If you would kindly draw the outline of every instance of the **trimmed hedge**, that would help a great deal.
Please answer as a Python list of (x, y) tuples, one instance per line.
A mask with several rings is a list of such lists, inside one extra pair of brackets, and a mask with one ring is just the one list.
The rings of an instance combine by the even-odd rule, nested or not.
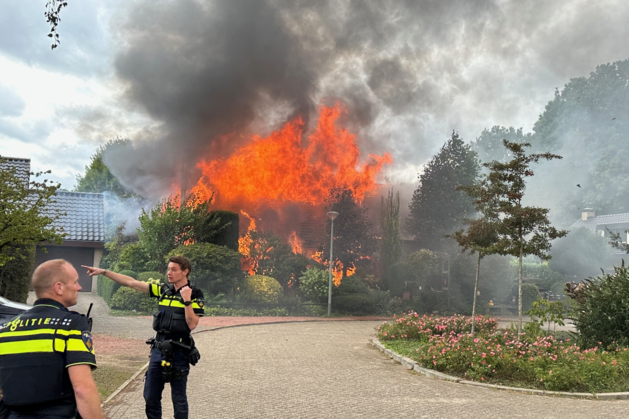
[(145, 271), (147, 272), (142, 272), (137, 274), (137, 278), (136, 279), (143, 282), (147, 282), (150, 279), (155, 279), (160, 281), (161, 282), (164, 278), (163, 274), (159, 272), (155, 271)]
[(111, 308), (113, 309), (135, 311), (146, 313), (153, 312), (157, 306), (157, 300), (149, 297), (148, 294), (143, 293), (127, 287), (124, 287), (117, 290), (111, 299)]
[(368, 294), (359, 293), (357, 294), (344, 294), (336, 296), (332, 298), (332, 308), (337, 312), (355, 315), (368, 315), (374, 313), (375, 309), (374, 299)]
[[(106, 277), (102, 275), (99, 275), (97, 285), (97, 289), (98, 295), (102, 297), (109, 306), (111, 306), (112, 297), (121, 286), (121, 285)], [(128, 270), (123, 270), (118, 273), (129, 276), (137, 280), (137, 275), (134, 271)]]

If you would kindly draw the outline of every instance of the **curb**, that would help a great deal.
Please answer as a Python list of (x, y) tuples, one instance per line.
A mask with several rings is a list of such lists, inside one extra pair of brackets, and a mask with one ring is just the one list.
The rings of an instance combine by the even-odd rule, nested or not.
[(412, 370), (428, 377), (470, 386), (481, 387), (532, 395), (547, 396), (557, 396), (583, 399), (604, 400), (625, 400), (629, 399), (629, 392), (605, 393), (577, 393), (529, 389), (489, 384), (466, 380), (423, 367), (411, 359), (403, 356), (386, 348), (377, 338), (372, 338), (371, 344), (390, 358), (399, 363), (408, 370)]
[[(296, 323), (317, 322), (321, 322), (321, 320), (314, 319), (312, 320), (291, 321), (267, 322), (259, 323), (241, 324), (229, 325), (212, 327), (207, 329), (201, 330), (191, 333), (192, 335), (224, 329), (239, 327), (250, 326), (277, 324)], [(102, 409), (121, 392), (145, 370), (148, 369), (149, 361), (136, 372), (126, 381), (122, 384), (100, 404)], [(350, 321), (381, 321), (379, 320), (353, 320)], [(336, 321), (334, 320), (326, 320), (329, 321)], [(347, 321), (346, 319), (341, 321)]]

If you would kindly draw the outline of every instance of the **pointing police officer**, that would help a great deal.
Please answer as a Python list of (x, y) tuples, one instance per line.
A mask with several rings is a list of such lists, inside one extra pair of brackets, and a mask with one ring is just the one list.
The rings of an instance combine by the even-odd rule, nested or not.
[(122, 285), (146, 293), (151, 297), (158, 299), (158, 310), (154, 315), (153, 325), (156, 335), (151, 341), (151, 354), (145, 382), (144, 395), (146, 406), (147, 419), (162, 419), (161, 398), (165, 383), (170, 382), (175, 419), (188, 419), (188, 405), (186, 392), (187, 378), (191, 364), (196, 364), (200, 357), (190, 333), (197, 327), (200, 318), (203, 314), (203, 295), (201, 290), (191, 285), (188, 279), (191, 269), (191, 262), (183, 256), (174, 256), (169, 259), (167, 275), (169, 284), (151, 284), (139, 281), (125, 275), (98, 268), (85, 266), (90, 276), (104, 275)]
[(75, 418), (78, 412), (83, 419), (103, 419), (103, 414), (100, 406), (99, 395), (91, 372), (96, 366), (95, 355), (88, 322), (81, 314), (67, 310), (68, 306), (76, 305), (80, 289), (78, 273), (70, 263), (61, 259), (45, 261), (34, 270), (32, 284), (37, 297), (33, 307), (0, 327), (0, 379), (3, 395), (3, 402), (9, 411), (8, 418)]

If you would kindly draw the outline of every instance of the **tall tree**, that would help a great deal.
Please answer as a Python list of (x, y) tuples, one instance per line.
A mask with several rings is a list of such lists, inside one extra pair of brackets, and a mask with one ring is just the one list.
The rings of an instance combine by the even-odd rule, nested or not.
[(474, 334), (475, 328), (475, 319), (481, 259), (485, 256), (496, 252), (495, 245), (498, 239), (496, 225), (499, 221), (496, 197), (486, 193), (488, 188), (487, 181), (485, 180), (477, 184), (469, 186), (463, 186), (462, 189), (471, 197), (475, 199), (474, 204), (476, 209), (481, 216), (476, 219), (465, 218), (462, 223), (467, 226), (467, 230), (458, 230), (452, 236), (462, 248), (462, 252), (469, 250), (471, 254), (478, 253), (477, 261), (472, 310), (472, 324), (471, 333)]
[(208, 231), (212, 228), (220, 228), (220, 219), (213, 219), (209, 225), (207, 221), (211, 200), (205, 201), (198, 201), (194, 195), (190, 195), (185, 202), (180, 203), (179, 196), (172, 196), (159, 203), (148, 212), (143, 209), (139, 218), (140, 226), (138, 230), (138, 244), (148, 257), (149, 261), (146, 267), (150, 270), (163, 271), (164, 267), (164, 259), (169, 252), (181, 245), (195, 243), (195, 228), (202, 228), (205, 236), (212, 236)]
[(419, 175), (419, 184), (413, 195), (412, 200), (409, 206), (410, 212), (405, 225), (407, 231), (412, 234), (422, 248), (438, 251), (442, 250), (444, 246), (443, 242), (445, 235), (454, 232), (460, 225), (461, 219), (473, 213), (474, 209), (471, 198), (457, 188), (462, 185), (472, 185), (477, 177), (480, 166), (470, 145), (466, 145), (455, 131), (451, 137), (440, 150), (426, 165), (423, 173)]
[(399, 261), (401, 254), (400, 229), (400, 216), (399, 212), (400, 204), (399, 191), (393, 194), (393, 190), (388, 192), (387, 200), (381, 196), (381, 210), (380, 223), (382, 238), (380, 244), (380, 251), (384, 273), (385, 280), (388, 285), (389, 273), (389, 268), (394, 264)]
[(483, 162), (495, 161), (506, 162), (510, 157), (507, 149), (503, 146), (503, 139), (507, 139), (508, 141), (517, 143), (530, 142), (532, 135), (531, 133), (524, 134), (522, 128), (515, 129), (514, 127), (508, 127), (495, 126), (490, 129), (485, 129), (481, 134), (471, 145), (473, 150), (477, 152), (478, 159)]
[[(50, 242), (61, 243), (64, 236), (63, 230), (59, 227), (54, 226), (53, 222), (64, 214), (49, 205), (55, 202), (54, 195), (61, 185), (45, 179), (43, 181), (33, 180), (27, 181), (17, 176), (15, 168), (3, 164), (4, 160), (0, 158), (0, 266), (15, 258), (15, 248), (37, 244), (41, 242)], [(39, 177), (50, 172), (29, 173), (29, 176)]]
[(137, 195), (123, 186), (120, 182), (110, 171), (103, 161), (103, 153), (112, 148), (126, 147), (130, 147), (130, 141), (125, 139), (117, 139), (109, 141), (105, 144), (100, 146), (92, 157), (89, 165), (85, 167), (85, 175), (76, 175), (76, 186), (75, 191), (80, 192), (90, 192), (94, 193), (111, 192), (121, 198), (138, 197)]
[[(376, 241), (372, 231), (372, 226), (367, 213), (367, 209), (355, 201), (354, 194), (350, 188), (334, 187), (330, 192), (327, 202), (326, 211), (335, 211), (340, 213), (334, 222), (334, 251), (333, 258), (343, 263), (343, 277), (346, 277), (348, 268), (356, 267), (369, 263), (369, 259), (377, 247)], [(320, 248), (323, 252), (323, 260), (329, 260), (329, 241), (325, 239)], [(328, 218), (327, 224), (328, 238), (331, 224)]]
[(524, 147), (530, 147), (529, 143), (516, 144), (503, 139), (504, 146), (508, 149), (512, 159), (505, 163), (494, 161), (482, 164), (490, 170), (486, 182), (478, 192), (480, 196), (488, 200), (495, 200), (500, 222), (495, 223), (498, 239), (493, 248), (496, 253), (518, 257), (519, 263), (518, 288), (518, 313), (519, 317), (518, 332), (522, 331), (522, 260), (524, 256), (534, 255), (544, 260), (550, 259), (549, 251), (551, 247), (551, 240), (565, 236), (568, 232), (564, 230), (558, 230), (550, 224), (547, 215), (550, 209), (523, 205), (524, 194), (526, 187), (526, 179), (533, 176), (534, 172), (530, 169), (530, 165), (542, 159), (550, 160), (563, 158), (550, 153), (532, 154), (526, 154)]

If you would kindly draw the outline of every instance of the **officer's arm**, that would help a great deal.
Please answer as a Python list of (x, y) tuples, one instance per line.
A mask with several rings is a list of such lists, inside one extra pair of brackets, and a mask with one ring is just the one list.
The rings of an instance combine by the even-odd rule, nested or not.
[[(193, 305), (190, 304), (184, 307), (185, 317), (188, 328), (192, 331), (197, 327), (199, 321), (199, 317), (194, 311)], [(192, 289), (188, 286), (183, 286), (180, 291), (181, 296), (184, 302), (192, 301)]]
[(69, 376), (73, 387), (76, 399), (78, 410), (83, 419), (103, 419), (104, 416), (100, 406), (99, 394), (91, 373), (91, 365), (75, 365), (68, 367)]
[(185, 314), (186, 322), (188, 326), (191, 331), (195, 329), (197, 327), (199, 320), (200, 317), (195, 314), (191, 305), (185, 307)]
[(90, 277), (97, 275), (103, 275), (124, 286), (126, 286), (141, 292), (145, 293), (149, 293), (149, 284), (141, 281), (138, 281), (133, 278), (129, 276), (98, 268), (82, 265), (82, 267), (86, 268)]

